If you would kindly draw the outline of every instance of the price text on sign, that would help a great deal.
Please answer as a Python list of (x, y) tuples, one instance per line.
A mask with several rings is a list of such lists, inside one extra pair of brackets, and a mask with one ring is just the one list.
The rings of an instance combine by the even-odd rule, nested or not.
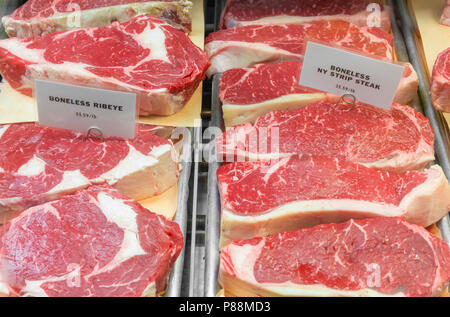
[(38, 115), (39, 123), (42, 125), (85, 132), (94, 127), (100, 129), (104, 136), (111, 136), (127, 138), (134, 138), (135, 132), (136, 108), (136, 95), (132, 93), (114, 91), (50, 82), (46, 81), (36, 80), (35, 85), (36, 98), (38, 107)]
[(396, 92), (404, 71), (404, 67), (399, 65), (360, 55), (340, 49), (308, 41), (302, 68), (299, 84), (305, 86), (338, 95), (351, 94), (355, 96), (356, 100), (370, 104), (382, 108), (389, 109), (394, 99)]

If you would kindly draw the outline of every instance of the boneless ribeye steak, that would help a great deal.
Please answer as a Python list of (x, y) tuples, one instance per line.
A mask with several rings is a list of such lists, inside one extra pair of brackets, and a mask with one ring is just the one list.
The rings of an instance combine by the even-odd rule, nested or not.
[(65, 130), (39, 126), (33, 123), (0, 126), (0, 151), (2, 155), (0, 159), (0, 223), (16, 215), (27, 208), (62, 196), (93, 184), (108, 183), (129, 197), (139, 200), (157, 195), (176, 184), (179, 175), (177, 156), (171, 141), (157, 136), (151, 132), (155, 127), (143, 125), (138, 126), (136, 138), (132, 140), (113, 138), (103, 140), (87, 138), (81, 133)]
[(450, 0), (447, 0), (444, 8), (440, 19), (440, 23), (447, 26), (450, 26)]
[(246, 25), (279, 24), (289, 24), (294, 23), (298, 24), (320, 20), (344, 20), (359, 26), (377, 26), (388, 32), (390, 28), (389, 7), (377, 4), (375, 1), (367, 0), (337, 0), (332, 1), (326, 0), (309, 0), (305, 1), (291, 0), (282, 0), (278, 1), (266, 0), (227, 0), (224, 11), (222, 13), (220, 24), (221, 28), (228, 28), (241, 27)]
[(410, 224), (400, 218), (377, 217), (360, 220), (352, 220), (339, 224), (327, 224), (305, 229), (277, 234), (267, 237), (236, 241), (222, 249), (219, 279), (226, 292), (236, 296), (437, 296), (441, 294), (450, 281), (450, 247), (422, 227)]
[[(338, 101), (339, 96), (330, 94), (299, 85), (302, 62), (291, 62), (258, 64), (250, 68), (234, 68), (224, 72), (220, 80), (220, 96), (225, 126), (232, 126), (248, 122), (253, 123), (260, 116), (274, 110), (283, 110), (296, 109), (318, 100)], [(417, 92), (418, 82), (418, 77), (411, 65), (408, 62), (405, 66), (405, 71), (398, 87), (394, 102), (402, 104), (407, 104), (413, 99)]]
[(92, 186), (73, 195), (65, 196), (58, 200), (30, 208), (7, 224), (5, 226), (0, 245), (0, 284), (8, 291), (10, 296), (66, 296), (73, 297), (88, 296), (92, 297), (131, 296), (155, 296), (164, 292), (170, 270), (183, 246), (183, 236), (177, 224), (151, 212), (109, 186)]
[(162, 0), (158, 1), (146, 0), (53, 0), (29, 0), (9, 16), (2, 17), (2, 21), (6, 31), (10, 37), (28, 38), (32, 37), (36, 38), (45, 34), (76, 29), (105, 26), (117, 21), (121, 23), (126, 22), (138, 15), (148, 15), (157, 17), (163, 19), (175, 27), (186, 32), (191, 32), (191, 16), (192, 2), (181, 0)]
[(116, 23), (103, 27), (48, 34), (36, 39), (23, 39), (13, 38), (0, 41), (0, 72), (13, 88), (31, 97), (34, 79), (48, 80), (137, 93), (140, 115), (170, 115), (180, 110), (188, 101), (204, 77), (209, 64), (206, 54), (199, 48), (182, 32), (175, 29), (157, 18), (140, 16), (122, 24)]
[(423, 171), (410, 171), (399, 173), (379, 170), (333, 158), (316, 156), (292, 156), (277, 160), (257, 162), (240, 162), (227, 164), (219, 168), (217, 174), (222, 207), (221, 246), (225, 245), (234, 240), (248, 239), (328, 223), (337, 223), (352, 219), (380, 216), (403, 217), (409, 222), (426, 227), (439, 220), (450, 211), (450, 186), (441, 168), (436, 165)]
[(392, 60), (392, 36), (378, 28), (370, 27), (360, 27), (344, 21), (317, 21), (298, 25), (294, 24), (284, 25), (253, 25), (217, 31), (208, 35), (205, 42), (205, 50), (211, 60), (211, 64), (206, 75), (210, 76), (217, 73), (222, 73), (228, 69), (248, 67), (258, 63), (291, 61), (303, 59), (307, 41), (318, 41), (336, 45), (388, 60)]
[(434, 107), (438, 110), (446, 112), (450, 112), (450, 47), (449, 47), (438, 55), (434, 65), (432, 74), (431, 93), (431, 97)]
[(349, 105), (342, 102), (338, 104), (323, 101), (319, 101), (295, 110), (280, 111), (276, 110), (258, 118), (253, 125), (248, 123), (229, 128), (216, 138), (218, 159), (222, 161), (232, 162), (246, 160), (268, 160), (296, 154), (303, 154), (334, 157), (343, 159), (366, 166), (395, 171), (402, 171), (422, 168), (428, 163), (434, 160), (434, 134), (430, 125), (429, 120), (409, 106), (393, 104), (390, 110), (383, 109), (360, 103)]

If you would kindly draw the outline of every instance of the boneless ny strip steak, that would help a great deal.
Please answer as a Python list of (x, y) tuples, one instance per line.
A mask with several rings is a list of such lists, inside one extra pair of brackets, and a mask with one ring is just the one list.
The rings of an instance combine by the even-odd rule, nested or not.
[(434, 135), (428, 119), (409, 106), (394, 104), (390, 110), (386, 110), (357, 102), (353, 106), (342, 102), (338, 104), (324, 101), (319, 101), (295, 110), (280, 111), (276, 110), (258, 118), (253, 125), (249, 123), (235, 126), (228, 129), (216, 138), (218, 159), (228, 162), (233, 162), (245, 160), (268, 160), (298, 154), (303, 154), (334, 157), (363, 165), (391, 171), (401, 171), (424, 168), (429, 162), (434, 161)]
[(281, 0), (277, 1), (269, 0), (227, 0), (224, 11), (222, 12), (220, 24), (221, 28), (231, 28), (249, 25), (278, 24), (299, 24), (313, 21), (342, 20), (347, 21), (359, 26), (377, 26), (388, 32), (390, 28), (389, 6), (381, 5), (372, 0), (301, 0)]
[(34, 80), (38, 79), (77, 84), (136, 93), (140, 115), (170, 115), (180, 110), (188, 101), (204, 77), (209, 64), (208, 58), (202, 50), (198, 47), (182, 32), (154, 17), (139, 16), (127, 22), (120, 24), (116, 22), (108, 26), (48, 34), (36, 39), (23, 39), (13, 38), (0, 41), (0, 70), (4, 78), (13, 88), (26, 95), (32, 96)]
[(0, 223), (4, 222), (29, 207), (56, 199), (92, 184), (108, 183), (129, 197), (139, 200), (157, 195), (176, 184), (179, 172), (176, 152), (171, 141), (152, 134), (154, 126), (138, 125), (135, 139), (131, 140), (112, 138), (103, 140), (87, 138), (84, 134), (72, 131), (39, 126), (33, 123), (0, 126), (0, 205)]
[(42, 296), (95, 297), (155, 296), (164, 292), (171, 268), (183, 246), (182, 232), (177, 224), (151, 212), (109, 186), (92, 186), (73, 195), (67, 195), (58, 200), (30, 208), (0, 229), (0, 293), (12, 296)]
[(236, 28), (217, 31), (209, 34), (205, 42), (205, 50), (212, 63), (207, 73), (208, 76), (234, 68), (244, 68), (260, 63), (292, 61), (302, 60), (304, 55), (307, 41), (317, 41), (350, 49), (389, 61), (393, 59), (392, 36), (378, 28), (370, 27), (360, 27), (345, 21), (316, 21), (298, 25), (294, 24), (284, 25), (252, 25)]
[(2, 21), (6, 31), (10, 37), (17, 37), (21, 38), (38, 37), (45, 34), (82, 28), (106, 26), (116, 21), (121, 23), (126, 22), (138, 15), (144, 14), (157, 17), (163, 19), (170, 24), (179, 29), (186, 32), (191, 31), (191, 16), (192, 2), (181, 0), (162, 0), (158, 1), (146, 0), (29, 0), (9, 16), (2, 17)]
[(433, 69), (432, 75), (431, 90), (431, 99), (433, 104), (436, 109), (445, 112), (450, 112), (450, 47), (449, 47), (438, 55), (435, 62)]
[[(232, 126), (248, 122), (252, 123), (259, 117), (273, 110), (283, 110), (296, 109), (316, 101), (324, 100), (335, 102), (341, 97), (299, 85), (299, 80), (303, 62), (295, 61), (280, 63), (258, 64), (250, 68), (236, 68), (225, 71), (220, 79), (220, 99), (222, 103), (222, 107), (225, 126)], [(418, 77), (411, 65), (406, 62), (404, 73), (397, 90), (394, 102), (402, 104), (407, 104), (417, 95)]]
[(378, 217), (360, 220), (352, 220), (339, 224), (327, 224), (305, 229), (277, 234), (267, 237), (248, 240), (237, 240), (222, 249), (221, 256), (219, 279), (226, 293), (236, 296), (439, 296), (450, 282), (450, 248), (445, 242), (434, 236), (422, 227), (410, 224), (399, 218)]
[(236, 239), (248, 239), (328, 223), (338, 223), (353, 219), (381, 216), (392, 217), (402, 217), (411, 223), (426, 227), (438, 221), (450, 211), (450, 186), (441, 168), (437, 165), (422, 171), (410, 171), (399, 173), (374, 169), (335, 158), (305, 155), (300, 157), (292, 156), (272, 161), (256, 162), (239, 162), (224, 165), (218, 169), (217, 175), (222, 207), (221, 226), (221, 246), (225, 245)]

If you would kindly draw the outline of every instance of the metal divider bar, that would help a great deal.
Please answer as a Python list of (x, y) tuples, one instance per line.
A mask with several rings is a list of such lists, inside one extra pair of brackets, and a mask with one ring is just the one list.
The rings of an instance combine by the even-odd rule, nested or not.
[(191, 230), (190, 260), (189, 273), (189, 297), (194, 297), (195, 283), (196, 253), (196, 249), (197, 221), (197, 215), (198, 193), (198, 187), (199, 165), (201, 154), (202, 147), (201, 146), (201, 141), (202, 127), (197, 127), (194, 131), (194, 175), (193, 194), (192, 207)]
[[(183, 140), (183, 147), (181, 157), (181, 168), (182, 168), (178, 185), (177, 212), (175, 218), (175, 222), (178, 223), (183, 234), (183, 237), (186, 237), (187, 227), (188, 210), (187, 207), (189, 195), (189, 181), (191, 173), (192, 151), (192, 138), (189, 137)], [(180, 297), (183, 275), (183, 271), (186, 245), (184, 245), (182, 250), (172, 269), (169, 280), (167, 295), (169, 297)], [(188, 130), (192, 135), (192, 128)]]
[[(220, 165), (216, 156), (216, 147), (215, 140), (212, 140), (209, 145), (209, 152), (210, 154), (208, 168), (208, 193), (207, 197), (208, 203), (208, 208), (206, 220), (205, 271), (205, 284), (204, 288), (206, 297), (212, 297), (216, 296), (218, 283), (217, 283), (219, 259), (220, 220), (220, 200), (217, 182), (216, 172)], [(220, 74), (213, 76), (212, 91), (212, 107), (211, 126), (222, 128), (222, 124), (219, 94), (219, 88)]]

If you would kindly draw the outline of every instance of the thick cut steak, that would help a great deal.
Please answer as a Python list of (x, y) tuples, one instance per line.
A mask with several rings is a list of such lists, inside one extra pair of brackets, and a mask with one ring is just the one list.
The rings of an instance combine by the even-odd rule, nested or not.
[(112, 139), (100, 140), (87, 138), (82, 133), (39, 126), (34, 124), (15, 124), (0, 126), (0, 151), (2, 155), (0, 159), (0, 223), (29, 207), (59, 198), (63, 195), (94, 184), (106, 182), (128, 196), (138, 200), (150, 197), (161, 193), (175, 184), (178, 178), (178, 165), (174, 148), (171, 142), (152, 133), (153, 127), (139, 124), (135, 140)]
[[(302, 62), (284, 62), (280, 63), (258, 64), (250, 68), (236, 68), (225, 71), (220, 80), (220, 98), (222, 102), (223, 115), (226, 127), (249, 122), (253, 123), (258, 117), (274, 110), (283, 110), (296, 109), (319, 100), (338, 101), (339, 96), (330, 94), (299, 85)], [(418, 86), (418, 77), (411, 65), (407, 62), (404, 74), (398, 87), (394, 102), (407, 105), (416, 95)]]
[(341, 103), (337, 104), (323, 101), (313, 103), (299, 109), (284, 111), (273, 111), (257, 119), (254, 125), (248, 123), (229, 128), (216, 138), (218, 155), (218, 159), (232, 162), (246, 160), (267, 160), (295, 154), (304, 154), (334, 157), (371, 167), (395, 171), (402, 171), (422, 168), (428, 163), (434, 160), (434, 135), (428, 119), (412, 108), (408, 106), (393, 104), (390, 110), (386, 110), (368, 105), (359, 103), (352, 105)]
[(65, 196), (59, 200), (30, 208), (7, 224), (0, 239), (0, 283), (10, 296), (58, 296), (79, 297), (84, 296), (95, 297), (155, 296), (164, 292), (171, 268), (183, 246), (183, 236), (177, 224), (151, 212), (109, 186), (94, 186), (73, 195)]
[(356, 164), (329, 157), (292, 156), (269, 162), (240, 162), (225, 165), (219, 168), (217, 174), (222, 206), (221, 245), (225, 245), (233, 240), (259, 237), (291, 230), (310, 227), (325, 223), (339, 223), (350, 219), (364, 218), (377, 216), (404, 217), (408, 222), (426, 227), (439, 220), (450, 211), (450, 186), (441, 168), (436, 165), (423, 171), (409, 171), (401, 173), (391, 172), (369, 168)]
[(431, 99), (433, 104), (436, 109), (445, 112), (450, 112), (450, 47), (438, 55), (434, 65), (432, 74), (431, 93)]
[(182, 32), (175, 29), (161, 20), (153, 17), (139, 16), (128, 22), (111, 24), (110, 26), (48, 34), (36, 39), (23, 39), (13, 38), (0, 41), (0, 72), (13, 88), (31, 97), (34, 79), (57, 81), (136, 93), (141, 115), (170, 115), (180, 110), (188, 101), (204, 77), (209, 64), (206, 54), (199, 48)]
[(339, 224), (327, 224), (305, 229), (277, 234), (267, 237), (242, 241), (236, 241), (222, 249), (221, 256), (219, 279), (226, 292), (238, 296), (439, 296), (450, 281), (450, 247), (423, 228), (409, 223), (399, 218), (378, 217), (360, 220), (352, 220)]
[(378, 28), (360, 27), (344, 21), (319, 21), (297, 25), (293, 24), (287, 25), (251, 25), (243, 27), (223, 30), (209, 34), (205, 42), (205, 50), (211, 60), (211, 64), (206, 75), (210, 76), (217, 73), (222, 73), (228, 69), (249, 67), (258, 63), (293, 61), (303, 60), (307, 40), (325, 42), (331, 45), (337, 45), (388, 60), (392, 60), (392, 36)]
[(447, 26), (450, 26), (450, 0), (447, 0), (444, 8), (440, 19), (440, 23)]
[(105, 26), (117, 21), (121, 23), (126, 22), (138, 15), (148, 15), (157, 17), (163, 19), (173, 26), (185, 32), (191, 32), (191, 16), (192, 2), (181, 0), (161, 0), (159, 1), (145, 0), (35, 0), (28, 0), (26, 3), (16, 10), (11, 15), (1, 18), (7, 34), (11, 37), (28, 38), (36, 38), (45, 34), (83, 28), (87, 28)]
[(344, 20), (359, 26), (377, 26), (388, 32), (390, 28), (389, 7), (376, 4), (375, 1), (365, 0), (337, 0), (332, 1), (326, 0), (309, 0), (305, 1), (291, 0), (282, 0), (278, 1), (268, 0), (227, 0), (225, 8), (222, 14), (220, 24), (221, 28), (228, 28), (241, 27), (247, 25), (282, 24), (299, 24), (307, 22), (325, 20)]

